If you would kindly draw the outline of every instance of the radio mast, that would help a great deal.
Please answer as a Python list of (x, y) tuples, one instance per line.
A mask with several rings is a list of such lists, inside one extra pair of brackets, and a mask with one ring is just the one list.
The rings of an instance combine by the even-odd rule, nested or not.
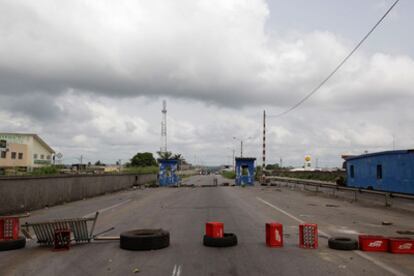
[(166, 100), (163, 100), (162, 118), (161, 127), (161, 143), (160, 152), (163, 153), (167, 152), (167, 107)]

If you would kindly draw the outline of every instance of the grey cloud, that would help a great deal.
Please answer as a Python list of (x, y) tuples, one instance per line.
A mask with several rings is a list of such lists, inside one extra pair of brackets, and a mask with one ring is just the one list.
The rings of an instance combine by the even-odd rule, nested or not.
[[(2, 94), (42, 91), (55, 95), (70, 89), (80, 90), (110, 97), (161, 96), (166, 95), (197, 100), (230, 107), (272, 104), (282, 108), (292, 104), (313, 88), (346, 53), (350, 49), (342, 44), (341, 39), (328, 32), (317, 32), (293, 36), (271, 35), (264, 30), (269, 11), (264, 1), (257, 0), (245, 4), (231, 5), (231, 10), (219, 1), (212, 6), (199, 4), (187, 3), (188, 14), (197, 13), (198, 17), (182, 18), (180, 12), (172, 5), (166, 5), (161, 11), (157, 4), (129, 2), (127, 6), (106, 6), (98, 4), (77, 2), (69, 6), (63, 3), (56, 5), (48, 1), (41, 1), (34, 3), (7, 1), (2, 4), (4, 8), (3, 19), (0, 23), (0, 33), (4, 33), (0, 54), (8, 57), (0, 61), (0, 90)], [(335, 93), (348, 94), (347, 82), (360, 83), (362, 90), (370, 87), (372, 81), (363, 74), (368, 69), (376, 70), (375, 65), (365, 64), (356, 56), (354, 74), (343, 74), (342, 87)], [(159, 13), (163, 20), (145, 16), (149, 14)], [(414, 75), (414, 64), (405, 68)], [(404, 85), (401, 89), (406, 94), (408, 87)], [(392, 57), (386, 64), (394, 62)], [(226, 13), (220, 12), (221, 7)]]
[[(160, 98), (166, 96), (169, 104), (169, 142), (172, 150), (181, 152), (190, 159), (195, 155), (205, 156), (207, 162), (219, 163), (229, 155), (228, 147), (238, 149), (238, 142), (231, 140), (233, 136), (255, 136), (254, 140), (246, 141), (246, 154), (260, 157), (261, 111), (265, 108), (269, 115), (276, 114), (293, 104), (318, 84), (350, 49), (360, 32), (349, 40), (333, 30), (314, 29), (303, 32), (273, 23), (275, 10), (269, 10), (266, 2), (261, 0), (245, 1), (183, 1), (179, 9), (173, 2), (156, 0), (146, 1), (126, 1), (121, 5), (104, 2), (4, 1), (0, 4), (0, 127), (13, 131), (38, 132), (67, 156), (76, 157), (85, 150), (90, 157), (107, 161), (130, 158), (132, 152), (142, 150), (155, 152), (159, 148)], [(327, 85), (296, 112), (280, 119), (269, 119), (268, 126), (275, 129), (268, 134), (268, 162), (276, 162), (281, 157), (291, 164), (299, 164), (304, 154), (316, 155), (322, 160), (340, 162), (339, 155), (344, 151), (378, 150), (388, 148), (393, 132), (397, 132), (397, 143), (404, 148), (412, 145), (412, 125), (414, 120), (409, 103), (413, 101), (414, 62), (412, 57), (401, 54), (396, 50), (393, 54), (383, 54), (375, 47), (375, 51), (360, 50)]]

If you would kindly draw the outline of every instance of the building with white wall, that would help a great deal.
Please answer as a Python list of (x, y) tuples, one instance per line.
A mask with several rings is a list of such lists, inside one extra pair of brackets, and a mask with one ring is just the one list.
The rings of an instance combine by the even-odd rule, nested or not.
[(29, 171), (39, 167), (50, 165), (53, 163), (54, 150), (36, 134), (10, 133), (0, 133), (0, 168), (5, 169), (10, 168), (14, 168)]

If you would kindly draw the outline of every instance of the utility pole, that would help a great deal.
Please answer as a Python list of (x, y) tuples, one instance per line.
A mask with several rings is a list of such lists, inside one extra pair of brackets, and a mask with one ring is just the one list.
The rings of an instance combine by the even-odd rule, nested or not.
[(83, 155), (81, 155), (79, 159), (80, 162), (79, 171), (82, 171), (83, 157)]
[(243, 142), (241, 139), (240, 143), (241, 141), (241, 145), (240, 156), (242, 159), (243, 155)]
[(262, 158), (262, 172), (264, 173), (265, 168), (266, 164), (266, 113), (264, 109), (263, 114), (263, 135)]
[(235, 170), (235, 151), (236, 150), (232, 149), (233, 157), (232, 155), (232, 160), (233, 170)]
[(167, 105), (165, 100), (163, 100), (162, 118), (161, 127), (161, 143), (160, 152), (162, 153), (166, 153), (167, 151)]

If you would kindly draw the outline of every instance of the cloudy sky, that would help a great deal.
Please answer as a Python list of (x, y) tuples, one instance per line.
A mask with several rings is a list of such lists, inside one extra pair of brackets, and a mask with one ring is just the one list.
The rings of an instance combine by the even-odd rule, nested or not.
[[(314, 88), (342, 59), (383, 14), (394, 0), (343, 1), (319, 0), (266, 1), (262, 0), (210, 0), (68, 1), (39, 0), (35, 1), (0, 0), (0, 132), (22, 132), (37, 133), (58, 152), (62, 152), (66, 163), (76, 162), (80, 154), (89, 162), (101, 161), (112, 163), (119, 159), (127, 161), (135, 152), (160, 150), (161, 101), (166, 98), (168, 106), (168, 149), (183, 154), (189, 162), (208, 165), (231, 163), (232, 148), (239, 154), (239, 143), (233, 136), (245, 140), (244, 155), (261, 158), (262, 113), (264, 109), (271, 116), (286, 110)], [(341, 70), (316, 95), (295, 111), (280, 118), (268, 118), (268, 163), (278, 162), (282, 157), (284, 165), (299, 166), (307, 153), (322, 166), (338, 166), (341, 162), (340, 155), (346, 153), (354, 154), (393, 149), (393, 142), (397, 149), (414, 148), (414, 40), (412, 36), (414, 1), (402, 0), (383, 23)]]

